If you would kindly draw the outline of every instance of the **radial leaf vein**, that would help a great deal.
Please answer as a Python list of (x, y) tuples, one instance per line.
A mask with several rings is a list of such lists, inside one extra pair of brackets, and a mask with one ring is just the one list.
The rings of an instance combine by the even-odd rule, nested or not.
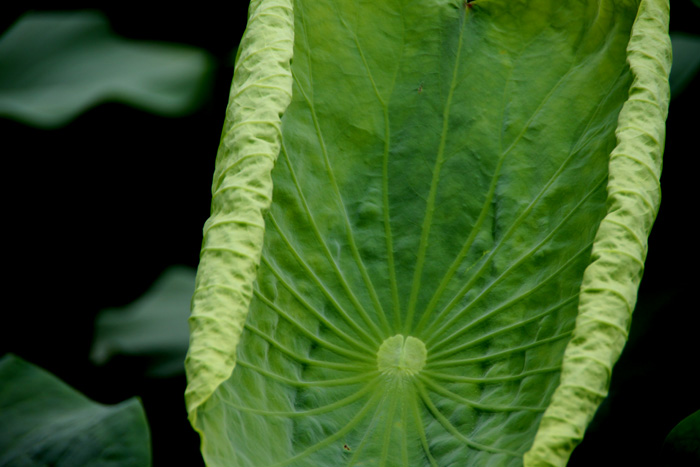
[(409, 333), (413, 325), (414, 316), (423, 273), (423, 269), (426, 256), (431, 227), (441, 170), (444, 161), (445, 149), (448, 133), (450, 111), (457, 80), (461, 51), (466, 20), (466, 16), (462, 16), (453, 72), (450, 86), (442, 117), (443, 123), (440, 141), (434, 166), (432, 170), (433, 174), (423, 222), (421, 229), (421, 234), (409, 301), (404, 328), (405, 334)]
[[(373, 351), (368, 348), (366, 344), (361, 343), (348, 334), (340, 329), (306, 301), (294, 287), (292, 287), (276, 268), (274, 268), (264, 254), (261, 261), (267, 266), (283, 287), (289, 291), (299, 303), (300, 303), (308, 310), (326, 327), (339, 337), (356, 348), (369, 355), (373, 355)], [(264, 300), (266, 304), (278, 314), (291, 322), (297, 323), (271, 301), (259, 293), (258, 296)], [(299, 329), (305, 329), (303, 326), (299, 325)], [(326, 346), (328, 347), (333, 344), (328, 343)]]
[(438, 463), (432, 455), (430, 451), (430, 446), (428, 442), (424, 427), (424, 422), (421, 417), (420, 413), (421, 411), (416, 397), (411, 397), (412, 405), (412, 412), (414, 417), (415, 427), (417, 428), (424, 453), (431, 465), (431, 467), (438, 467)]
[[(498, 175), (503, 165), (504, 157), (500, 159), (479, 216), (467, 239), (439, 285), (435, 293), (431, 299), (421, 320), (413, 332), (417, 334), (421, 332), (428, 319), (433, 315), (433, 311), (444, 292), (469, 251), (486, 217), (497, 183)], [(564, 173), (565, 169), (578, 153), (575, 148), (562, 163), (529, 204), (518, 216), (510, 226), (497, 245), (491, 251), (485, 262), (487, 263), (522, 223), (554, 183)], [(587, 126), (583, 134), (588, 130)], [(434, 322), (441, 320), (436, 318)]]
[[(307, 264), (296, 250), (276, 221), (274, 216), (270, 213), (269, 218), (273, 227), (279, 234), (285, 245), (298, 263), (300, 264), (309, 277), (318, 287), (318, 288), (331, 303), (340, 316), (360, 335), (364, 337), (369, 342), (379, 344), (378, 334), (374, 336), (370, 334), (350, 317), (347, 312), (338, 302), (330, 291), (311, 268)], [(360, 313), (363, 319), (368, 324), (372, 322), (365, 313)], [(375, 325), (372, 329), (379, 332)]]
[(249, 323), (245, 323), (244, 327), (266, 341), (274, 347), (292, 359), (300, 363), (307, 365), (344, 371), (365, 371), (372, 368), (372, 365), (367, 364), (363, 365), (324, 361), (307, 358), (291, 350), (272, 337), (263, 332), (256, 327)]
[(415, 399), (412, 394), (409, 397), (404, 391), (404, 397), (402, 398), (401, 417), (401, 423), (404, 428), (399, 435), (401, 443), (401, 451), (402, 465), (407, 466), (409, 465), (408, 450), (408, 436), (407, 431), (409, 426), (408, 411), (408, 399)]
[(370, 410), (374, 407), (380, 394), (376, 391), (373, 396), (367, 402), (357, 414), (341, 429), (332, 435), (325, 438), (321, 441), (311, 446), (299, 454), (274, 465), (274, 467), (280, 467), (291, 464), (295, 464), (300, 460), (329, 445), (344, 436), (357, 426), (367, 415)]
[(304, 381), (296, 380), (282, 376), (239, 358), (236, 364), (254, 371), (262, 375), (291, 386), (302, 387), (325, 387), (342, 386), (361, 383), (366, 381), (372, 377), (376, 376), (380, 373), (377, 370), (350, 377), (312, 381)]
[[(348, 32), (352, 36), (377, 99), (382, 108), (384, 124), (384, 140), (382, 170), (382, 195), (383, 217), (390, 285), (392, 297), (392, 306), (395, 329), (400, 329), (401, 324), (400, 303), (393, 248), (393, 236), (390, 221), (389, 186), (388, 181), (388, 163), (391, 140), (390, 136), (389, 109), (379, 91), (357, 36), (340, 14), (341, 21)], [(382, 322), (387, 330), (391, 328), (381, 306), (376, 310), (381, 313)], [(369, 289), (375, 304), (380, 304), (373, 287)]]
[(483, 404), (466, 398), (455, 393), (432, 381), (428, 378), (419, 375), (421, 381), (431, 387), (433, 391), (457, 403), (469, 406), (484, 412), (518, 412), (522, 411), (533, 412), (544, 412), (546, 408), (540, 407), (533, 407), (514, 405), (501, 405)]
[[(351, 301), (358, 311), (362, 313), (363, 308), (358, 299), (350, 287), (344, 275), (331, 253), (325, 240), (321, 235), (313, 215), (310, 210), (301, 186), (298, 181), (297, 177), (285, 146), (283, 142), (282, 151), (294, 185), (297, 191), (300, 200), (306, 213), (315, 235), (326, 257), (333, 269), (348, 297)], [(373, 327), (373, 331), (380, 337), (381, 333), (374, 322), (366, 318), (367, 324)], [(386, 321), (383, 313), (379, 315)], [(387, 322), (385, 327), (389, 327)]]
[(446, 373), (442, 373), (428, 370), (423, 370), (423, 374), (428, 377), (451, 382), (466, 383), (483, 385), (490, 384), (499, 384), (505, 382), (516, 381), (524, 379), (530, 376), (556, 372), (561, 370), (560, 366), (550, 367), (534, 370), (526, 371), (515, 375), (511, 375), (495, 377), (468, 377)]
[[(363, 436), (356, 448), (353, 449), (353, 454), (348, 463), (348, 467), (353, 465), (360, 460), (360, 457), (364, 450), (368, 442), (372, 443), (373, 439), (372, 435), (375, 433), (377, 423), (384, 410), (380, 409), (375, 411), (366, 427), (365, 427)], [(383, 404), (380, 400), (377, 407), (379, 407)], [(384, 400), (387, 398), (383, 395)]]
[[(548, 338), (538, 340), (532, 343), (502, 351), (477, 357), (457, 360), (445, 360), (434, 364), (430, 364), (430, 368), (461, 366), (490, 361), (496, 361), (511, 355), (524, 352), (531, 349), (567, 338), (572, 335), (572, 331), (567, 331)], [(455, 353), (451, 348), (448, 350), (437, 354), (432, 358), (444, 357)]]
[[(447, 355), (457, 353), (484, 342), (494, 339), (499, 335), (504, 334), (535, 322), (552, 313), (566, 306), (571, 304), (579, 298), (579, 293), (572, 296), (551, 307), (545, 311), (532, 317), (495, 330), (483, 335), (480, 337), (465, 343), (450, 348), (448, 353), (443, 352), (435, 354), (443, 357)], [(433, 368), (438, 366), (442, 367), (451, 365), (444, 365), (444, 362), (439, 361), (436, 363), (428, 363)], [(430, 361), (431, 356), (428, 361)]]
[(382, 450), (381, 450), (379, 466), (382, 467), (386, 465), (390, 443), (394, 425), (394, 418), (398, 401), (401, 397), (402, 388), (397, 388), (399, 394), (392, 394), (389, 398), (390, 400), (388, 409), (386, 413), (385, 426), (382, 443)]
[[(493, 257), (505, 242), (500, 242), (487, 256), (477, 271), (448, 304), (435, 318), (433, 322), (426, 331), (427, 337), (426, 342), (432, 341), (439, 336), (468, 310), (504, 279), (508, 277), (511, 272), (531, 257), (553, 238), (567, 222), (599, 188), (605, 181), (605, 177), (601, 177), (597, 183), (582, 198), (543, 239), (509, 266), (496, 278), (468, 305), (449, 320), (445, 321), (447, 315), (467, 293), (475, 282), (480, 278)], [(588, 242), (584, 248), (571, 259), (576, 257), (591, 246), (593, 242)], [(442, 324), (436, 331), (432, 331), (435, 326)], [(540, 284), (531, 290), (535, 290), (544, 284)], [(545, 280), (549, 280), (554, 277), (551, 276)]]
[[(350, 223), (346, 207), (341, 194), (333, 171), (327, 149), (320, 126), (315, 108), (295, 74), (293, 73), (294, 80), (309, 108), (321, 149), (327, 174), (331, 183), (335, 196), (339, 202), (344, 224), (347, 234), (347, 238), (353, 258), (361, 275), (372, 300), (377, 316), (387, 332), (389, 327), (385, 312), (382, 308), (375, 290), (358, 249)], [(354, 303), (363, 319), (378, 336), (382, 336), (375, 323), (370, 318), (363, 306), (358, 302)], [(350, 297), (354, 297), (353, 293)]]
[[(458, 320), (468, 312), (480, 299), (484, 297), (496, 282), (500, 280), (503, 275), (483, 291), (470, 303), (461, 310), (457, 312), (453, 318), (435, 334), (425, 342), (431, 352), (443, 347), (456, 338), (464, 334), (478, 324), (492, 317), (498, 313), (523, 300), (554, 280), (558, 278), (564, 271), (576, 263), (581, 255), (589, 252), (594, 241), (590, 241), (559, 268), (532, 288), (507, 302), (497, 307), (487, 311), (481, 316), (463, 326), (446, 338), (442, 337), (451, 324)], [(434, 343), (438, 338), (440, 338), (440, 342)]]
[(320, 415), (341, 409), (361, 399), (375, 387), (379, 381), (377, 377), (361, 389), (344, 398), (333, 403), (307, 410), (297, 411), (275, 411), (264, 409), (260, 409), (236, 404), (225, 399), (222, 400), (224, 404), (237, 410), (272, 417), (293, 418)]
[(421, 381), (416, 381), (416, 386), (421, 397), (424, 403), (435, 418), (442, 425), (445, 430), (454, 436), (454, 438), (471, 448), (483, 451), (506, 454), (514, 457), (518, 457), (522, 454), (516, 452), (485, 445), (471, 440), (463, 435), (437, 408), (434, 404), (426, 390), (422, 382), (423, 378), (421, 378)]

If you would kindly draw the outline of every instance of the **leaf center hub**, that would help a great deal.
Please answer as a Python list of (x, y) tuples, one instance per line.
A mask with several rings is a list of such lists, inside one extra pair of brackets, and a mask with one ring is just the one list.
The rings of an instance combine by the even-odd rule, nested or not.
[(399, 334), (384, 340), (377, 353), (377, 363), (379, 371), (385, 374), (389, 374), (403, 376), (412, 376), (419, 372), (424, 366), (426, 361), (427, 353), (426, 347), (422, 341), (412, 336), (405, 337)]

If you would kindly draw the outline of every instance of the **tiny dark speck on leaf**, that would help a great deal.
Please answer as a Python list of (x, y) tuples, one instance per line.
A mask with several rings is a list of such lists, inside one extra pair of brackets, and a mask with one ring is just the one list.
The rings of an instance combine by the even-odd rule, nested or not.
[(343, 449), (347, 451), (351, 451), (350, 447), (346, 444), (344, 444), (343, 447)]

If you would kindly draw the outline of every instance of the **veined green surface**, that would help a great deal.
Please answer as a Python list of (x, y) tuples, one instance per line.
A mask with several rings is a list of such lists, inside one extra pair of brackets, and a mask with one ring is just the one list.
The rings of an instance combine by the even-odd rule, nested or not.
[[(278, 0), (253, 2), (239, 56), (214, 180), (212, 216), (207, 223), (194, 299), (187, 399), (192, 424), (201, 433), (203, 454), (208, 465), (408, 465), (522, 465), (547, 409), (545, 429), (527, 465), (560, 465), (565, 463), (607, 388), (609, 372), (574, 363), (579, 360), (614, 362), (623, 344), (646, 250), (646, 238), (658, 206), (658, 182), (668, 84), (667, 6), (661, 1), (580, 2), (572, 1), (379, 2)], [(575, 389), (592, 374), (592, 393), (574, 392), (571, 404), (588, 401), (573, 413), (555, 411), (565, 395), (552, 397), (561, 381)], [(627, 58), (645, 51), (645, 36), (662, 40), (645, 60), (661, 71), (653, 75)], [(607, 342), (611, 327), (623, 331)], [(654, 23), (655, 10), (667, 15)], [(560, 414), (572, 418), (556, 425)]]

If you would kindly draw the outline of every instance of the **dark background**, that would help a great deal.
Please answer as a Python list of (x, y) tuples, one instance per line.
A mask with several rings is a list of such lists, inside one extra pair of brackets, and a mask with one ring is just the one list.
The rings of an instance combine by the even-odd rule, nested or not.
[[(142, 398), (150, 425), (155, 465), (202, 465), (198, 437), (187, 421), (183, 397), (185, 376), (162, 379), (149, 378), (131, 362), (115, 363), (106, 369), (93, 366), (88, 359), (95, 315), (103, 308), (124, 306), (141, 296), (166, 267), (179, 264), (197, 267), (202, 226), (209, 212), (211, 178), (233, 71), (233, 54), (245, 27), (247, 4), (230, 2), (227, 8), (212, 10), (170, 7), (161, 9), (103, 8), (116, 34), (135, 39), (186, 43), (213, 53), (218, 63), (212, 95), (196, 113), (180, 118), (159, 117), (121, 104), (104, 104), (90, 110), (59, 130), (41, 130), (1, 118), (4, 252), (3, 322), (0, 326), (0, 355), (10, 351), (51, 372), (91, 398), (103, 403), (115, 403), (135, 395)], [(614, 373), (610, 394), (597, 413), (585, 439), (572, 456), (570, 466), (659, 465), (657, 457), (666, 434), (682, 419), (700, 408), (697, 385), (699, 310), (692, 297), (697, 280), (696, 227), (689, 221), (699, 213), (696, 204), (700, 85), (697, 74), (689, 86), (672, 101), (668, 120), (661, 209), (650, 239), (649, 255), (629, 341)], [(700, 34), (700, 8), (688, 0), (671, 1), (671, 30)], [(6, 11), (0, 17), (0, 33), (10, 26), (24, 11)], [(91, 6), (77, 5), (66, 9), (83, 9)]]
[[(154, 9), (102, 8), (116, 33), (131, 39), (189, 44), (209, 51), (217, 61), (212, 95), (197, 112), (183, 118), (164, 118), (118, 103), (103, 104), (84, 113), (65, 127), (55, 130), (41, 130), (6, 119), (0, 119), (4, 245), (3, 321), (0, 325), (0, 355), (9, 351), (51, 372), (95, 401), (112, 404), (136, 395), (142, 399), (151, 431), (154, 466), (202, 466), (198, 437), (189, 424), (184, 404), (185, 376), (162, 379), (148, 378), (132, 359), (98, 368), (87, 359), (93, 337), (94, 319), (100, 309), (125, 306), (139, 297), (169, 265), (197, 266), (204, 222), (209, 214), (212, 174), (233, 72), (233, 59), (247, 20), (247, 2), (240, 1), (215, 10), (193, 9), (191, 3)], [(24, 12), (17, 11), (0, 15), (2, 32)], [(76, 5), (74, 9), (96, 9), (90, 5)]]

